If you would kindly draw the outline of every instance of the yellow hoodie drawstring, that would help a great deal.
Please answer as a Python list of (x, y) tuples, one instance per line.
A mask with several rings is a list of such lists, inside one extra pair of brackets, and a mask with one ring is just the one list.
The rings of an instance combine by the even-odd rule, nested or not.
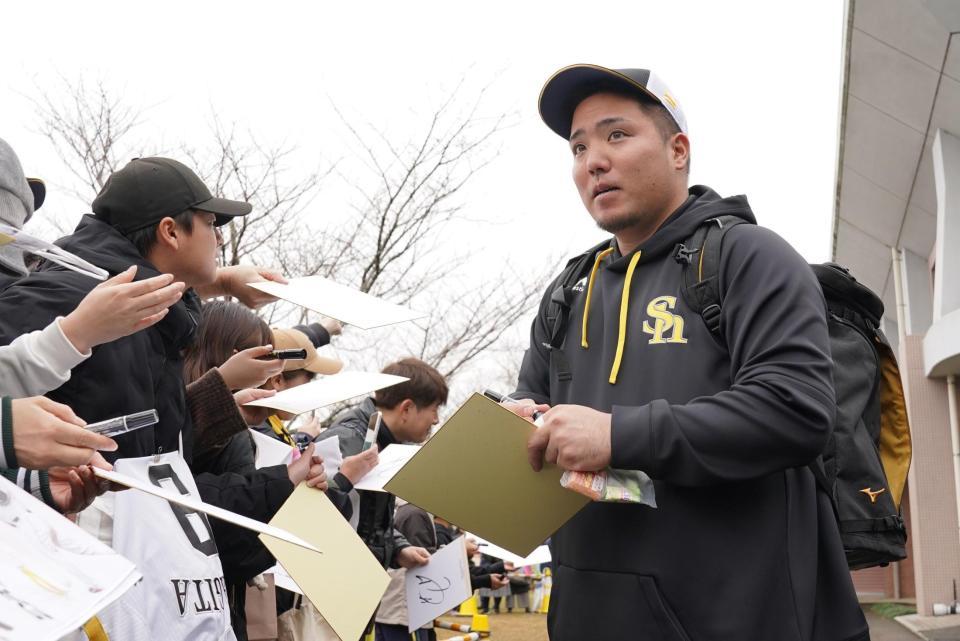
[(627, 331), (628, 309), (630, 290), (632, 278), (637, 264), (642, 253), (638, 250), (631, 259), (627, 271), (622, 291), (620, 310), (618, 340), (614, 362), (611, 371), (609, 379), (610, 384), (616, 384), (618, 374), (622, 360)]
[[(626, 274), (621, 296), (618, 339), (616, 352), (609, 379), (609, 384), (615, 384), (622, 361), (626, 338), (630, 289), (633, 275), (642, 252), (638, 251), (631, 258)], [(599, 253), (596, 258), (588, 280), (587, 291), (585, 300), (582, 327), (581, 346), (585, 349), (589, 347), (587, 337), (589, 312), (593, 285), (602, 260), (614, 251), (613, 247)]]
[(594, 264), (589, 277), (583, 315), (581, 345), (584, 349), (588, 348), (588, 342), (587, 338), (588, 330), (588, 320), (591, 296), (596, 274), (599, 269), (601, 261), (607, 256), (613, 252), (614, 248), (611, 247), (597, 254)]

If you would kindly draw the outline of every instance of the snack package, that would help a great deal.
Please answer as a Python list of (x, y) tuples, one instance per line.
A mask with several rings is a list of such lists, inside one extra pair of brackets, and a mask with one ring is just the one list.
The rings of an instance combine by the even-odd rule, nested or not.
[(561, 486), (584, 495), (595, 501), (640, 504), (656, 508), (655, 488), (652, 481), (646, 473), (633, 470), (609, 469), (599, 472), (565, 471), (560, 479)]

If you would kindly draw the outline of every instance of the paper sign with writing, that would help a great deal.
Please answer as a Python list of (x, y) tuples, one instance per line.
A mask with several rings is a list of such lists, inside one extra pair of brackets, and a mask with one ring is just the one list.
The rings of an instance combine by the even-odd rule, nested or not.
[(0, 476), (0, 639), (19, 639), (33, 641), (53, 641), (76, 629), (91, 617), (119, 598), (141, 578), (135, 565), (15, 485)]
[(437, 617), (456, 607), (471, 596), (470, 578), (466, 554), (465, 538), (461, 536), (432, 555), (427, 565), (408, 569), (405, 576), (406, 599), (408, 618), (408, 628), (412, 632)]

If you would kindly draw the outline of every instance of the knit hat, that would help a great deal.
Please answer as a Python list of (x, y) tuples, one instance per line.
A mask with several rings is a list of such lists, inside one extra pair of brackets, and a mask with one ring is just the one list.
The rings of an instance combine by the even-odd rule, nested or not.
[[(35, 193), (25, 177), (19, 159), (8, 143), (0, 138), (0, 222), (20, 230), (33, 214), (36, 203)], [(24, 263), (22, 250), (11, 246), (0, 246), (0, 269), (21, 276), (26, 276), (28, 272)], [(43, 190), (40, 190), (39, 199), (41, 204)]]

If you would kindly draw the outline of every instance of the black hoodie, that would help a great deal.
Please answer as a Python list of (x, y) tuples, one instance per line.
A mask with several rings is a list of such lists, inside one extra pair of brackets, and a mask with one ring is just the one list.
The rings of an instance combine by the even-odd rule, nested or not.
[(690, 311), (681, 295), (681, 265), (674, 259), (676, 245), (687, 240), (701, 223), (716, 216), (735, 215), (756, 223), (745, 197), (722, 198), (707, 187), (695, 186), (686, 202), (637, 250), (622, 257), (614, 240), (576, 288), (563, 348), (573, 379), (561, 382), (547, 346), (556, 311), (549, 299), (558, 281), (549, 286), (534, 322), (515, 397), (552, 404), (578, 404), (612, 414), (612, 468), (645, 470), (655, 481), (657, 507), (591, 503), (552, 536), (552, 549), (556, 571), (549, 618), (551, 640), (640, 638), (670, 641), (849, 641), (869, 638), (866, 623), (857, 603), (829, 500), (817, 488), (807, 465), (819, 454), (832, 428), (835, 406), (824, 304), (819, 286), (804, 260), (776, 234), (753, 224), (737, 225), (726, 234), (721, 258), (722, 340), (716, 340), (696, 313)]

